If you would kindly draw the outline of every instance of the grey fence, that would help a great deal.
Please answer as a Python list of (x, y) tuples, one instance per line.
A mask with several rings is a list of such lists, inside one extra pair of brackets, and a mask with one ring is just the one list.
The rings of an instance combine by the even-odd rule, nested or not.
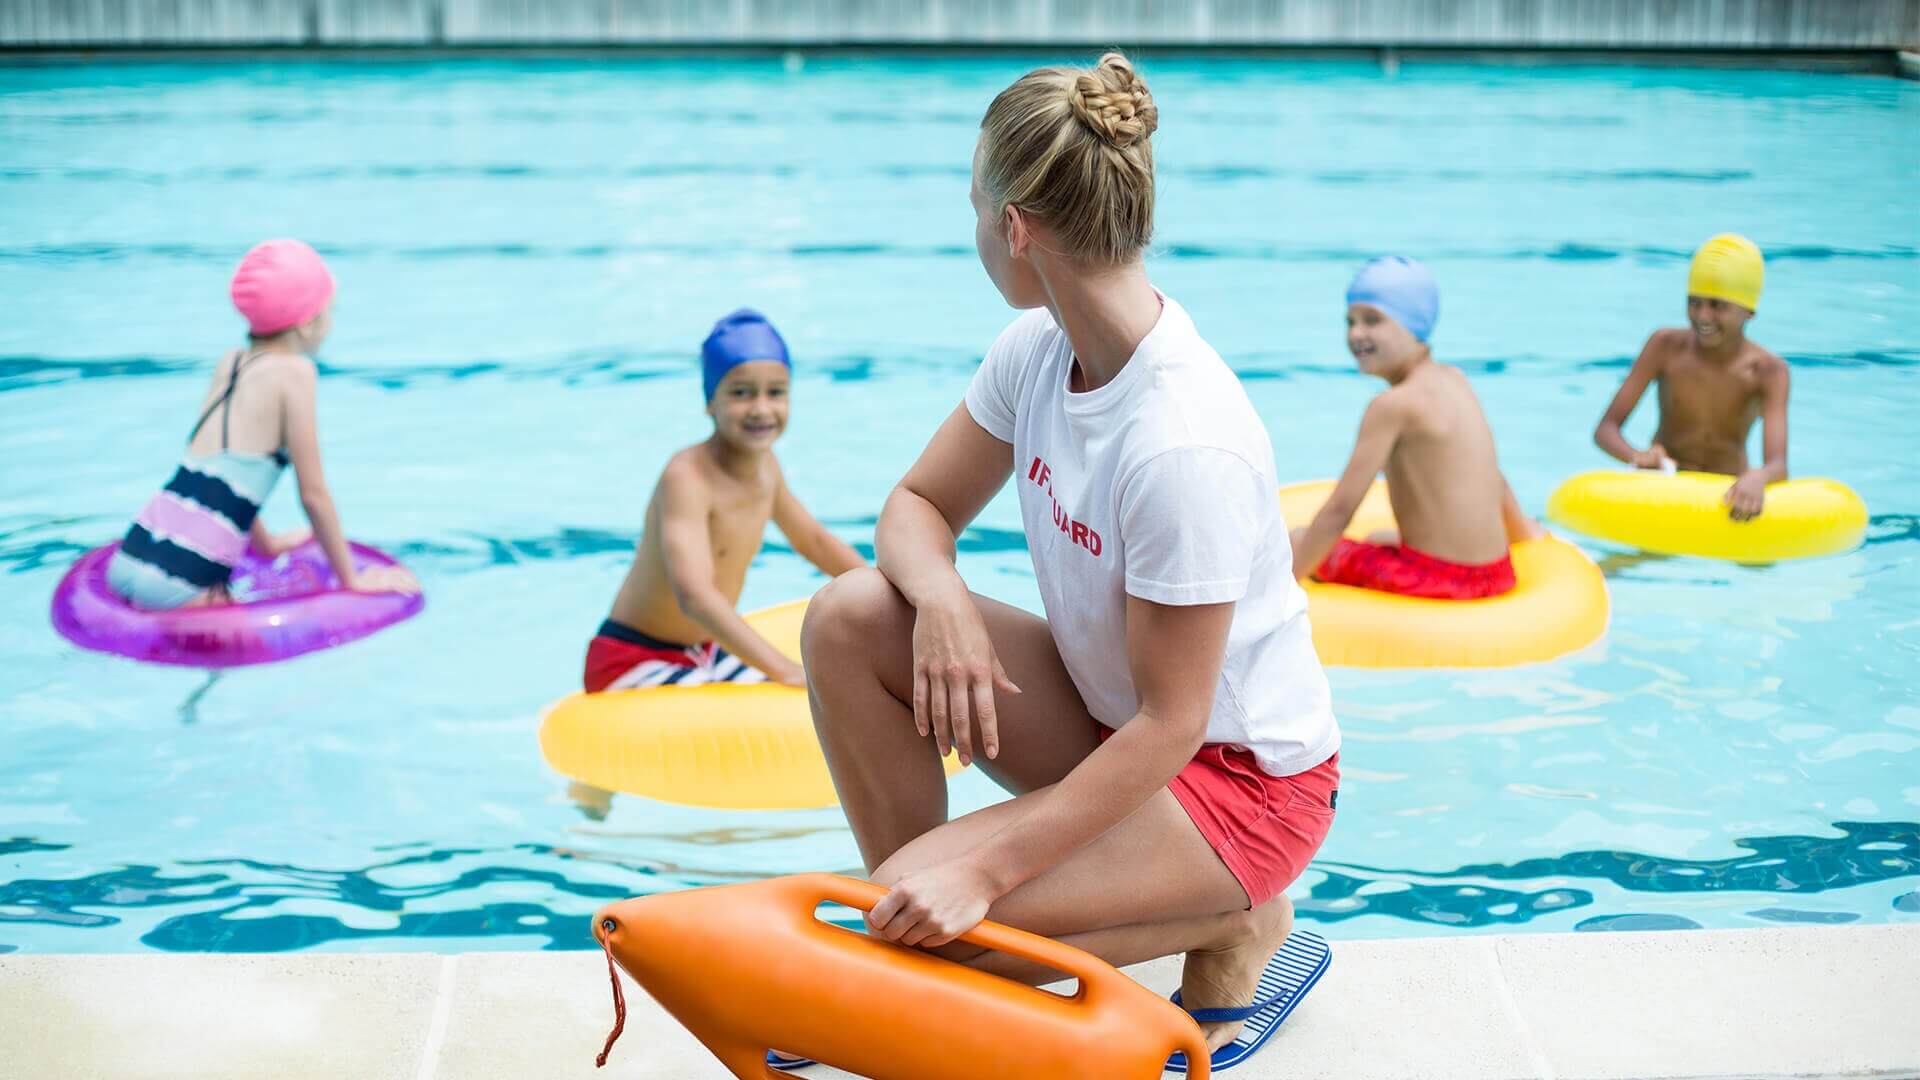
[(1888, 51), (1920, 43), (1920, 0), (451, 0), (449, 0), (0, 0), (0, 48), (305, 46), (509, 47), (678, 45), (801, 46), (840, 44), (1181, 46), (1659, 50)]

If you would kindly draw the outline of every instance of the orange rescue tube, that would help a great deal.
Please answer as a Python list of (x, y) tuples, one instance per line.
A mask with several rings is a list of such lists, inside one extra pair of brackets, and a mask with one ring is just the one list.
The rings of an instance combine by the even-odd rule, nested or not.
[(594, 932), (614, 960), (742, 1080), (780, 1077), (764, 1063), (767, 1051), (776, 1048), (877, 1080), (975, 1080), (990, 1077), (1150, 1080), (1161, 1076), (1171, 1052), (1185, 1051), (1194, 1077), (1207, 1077), (1209, 1059), (1199, 1027), (1186, 1012), (1089, 953), (999, 923), (983, 922), (961, 940), (1053, 968), (1078, 979), (1078, 991), (1069, 998), (818, 920), (814, 911), (823, 900), (869, 911), (886, 893), (870, 882), (816, 873), (628, 899), (602, 908), (594, 917)]

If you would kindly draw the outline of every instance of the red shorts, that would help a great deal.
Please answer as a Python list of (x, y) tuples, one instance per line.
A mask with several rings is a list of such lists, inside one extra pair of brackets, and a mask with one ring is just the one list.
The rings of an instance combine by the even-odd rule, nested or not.
[[(1334, 817), (1339, 778), (1338, 753), (1311, 769), (1281, 778), (1263, 772), (1251, 752), (1225, 744), (1206, 744), (1169, 784), (1170, 791), (1246, 893), (1252, 909), (1280, 895), (1306, 868), (1327, 836)], [(1103, 743), (1113, 732), (1102, 724), (1099, 735)]]
[(1467, 565), (1442, 560), (1406, 546), (1388, 546), (1341, 538), (1314, 575), (1321, 582), (1342, 584), (1413, 597), (1444, 599), (1476, 599), (1500, 595), (1512, 590), (1516, 582), (1510, 554), (1487, 564)]
[(752, 683), (765, 681), (765, 675), (711, 642), (689, 646), (658, 640), (608, 618), (588, 645), (583, 674), (583, 687), (587, 693), (671, 685), (687, 687), (723, 682)]

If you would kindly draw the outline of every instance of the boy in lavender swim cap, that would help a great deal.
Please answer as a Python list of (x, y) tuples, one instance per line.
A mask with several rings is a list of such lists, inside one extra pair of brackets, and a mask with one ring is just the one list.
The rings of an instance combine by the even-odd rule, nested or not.
[(791, 365), (785, 340), (760, 313), (743, 307), (717, 322), (703, 345), (703, 387), (714, 431), (706, 441), (676, 453), (667, 463), (649, 504), (635, 559), (586, 656), (583, 681), (586, 692), (668, 685), (771, 681), (804, 687), (802, 668), (755, 631), (735, 610), (768, 520), (776, 522), (796, 552), (830, 577), (865, 564), (861, 556), (813, 517), (787, 486), (772, 447), (788, 423)]
[[(1430, 271), (1414, 259), (1388, 255), (1362, 267), (1347, 292), (1347, 344), (1361, 371), (1384, 379), (1390, 385), (1365, 410), (1352, 456), (1334, 491), (1308, 527), (1293, 530), (1294, 566), (1300, 576), (1412, 596), (1464, 600), (1499, 595), (1515, 587), (1509, 543), (1540, 535), (1540, 526), (1522, 513), (1499, 468), (1492, 433), (1467, 378), (1459, 369), (1435, 362), (1427, 343), (1438, 317), (1438, 293)], [(1355, 542), (1341, 536), (1375, 478), (1384, 471), (1398, 529)]]

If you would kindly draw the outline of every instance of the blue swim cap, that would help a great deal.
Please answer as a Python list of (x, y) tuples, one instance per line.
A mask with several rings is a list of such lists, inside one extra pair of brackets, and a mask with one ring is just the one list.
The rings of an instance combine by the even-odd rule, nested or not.
[(703, 343), (703, 381), (706, 400), (711, 401), (721, 381), (730, 370), (743, 363), (767, 360), (776, 361), (792, 369), (787, 347), (777, 330), (759, 313), (749, 308), (741, 308), (719, 320)]
[(1363, 303), (1378, 308), (1405, 328), (1419, 341), (1426, 342), (1437, 321), (1439, 302), (1437, 287), (1430, 271), (1416, 260), (1402, 256), (1385, 256), (1370, 261), (1356, 274), (1346, 293), (1347, 304)]

